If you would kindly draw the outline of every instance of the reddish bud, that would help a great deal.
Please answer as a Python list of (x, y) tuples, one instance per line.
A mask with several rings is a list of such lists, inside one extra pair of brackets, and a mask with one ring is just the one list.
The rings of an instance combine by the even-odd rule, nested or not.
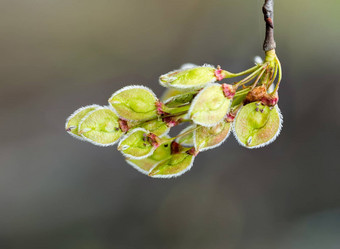
[(219, 81), (225, 78), (225, 76), (222, 69), (219, 67), (217, 67), (219, 68), (215, 70), (214, 73), (215, 76), (218, 81)]
[(177, 120), (172, 118), (173, 117), (166, 117), (162, 119), (164, 123), (165, 122), (169, 128), (171, 128), (179, 124), (180, 123), (180, 119)]
[(225, 121), (230, 123), (234, 121), (235, 117), (236, 116), (232, 113), (228, 113), (226, 116), (225, 120), (227, 120)]
[(274, 106), (278, 103), (278, 99), (279, 99), (277, 94), (273, 95), (266, 94), (261, 100), (261, 102), (265, 105), (270, 106)]
[(229, 99), (232, 99), (234, 96), (236, 92), (235, 88), (231, 85), (223, 83), (222, 85), (222, 89), (225, 97)]
[(166, 114), (163, 110), (163, 103), (159, 101), (157, 101), (155, 102), (156, 110), (158, 115), (162, 115)]
[(181, 148), (180, 144), (174, 141), (171, 143), (171, 154), (176, 154), (180, 152), (180, 148)]
[(124, 132), (127, 132), (129, 129), (127, 121), (122, 119), (119, 119), (118, 121), (120, 129)]
[(198, 155), (199, 151), (195, 150), (194, 146), (193, 148), (192, 148), (186, 152), (188, 154), (194, 156), (194, 157)]
[(160, 144), (160, 140), (158, 136), (153, 133), (150, 133), (146, 136), (148, 137), (148, 141), (150, 142), (153, 147), (154, 148), (158, 148)]

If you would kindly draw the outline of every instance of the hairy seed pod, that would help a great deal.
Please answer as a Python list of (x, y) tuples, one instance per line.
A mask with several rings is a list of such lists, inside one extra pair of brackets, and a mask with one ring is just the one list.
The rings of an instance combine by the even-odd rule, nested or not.
[(182, 70), (182, 69), (175, 70), (161, 76), (159, 80), (160, 84), (165, 87), (174, 88), (182, 90), (199, 89), (203, 87), (209, 83), (215, 82), (217, 79), (215, 75), (216, 68), (210, 65), (205, 65), (192, 68)]
[(151, 140), (149, 136), (150, 133), (146, 130), (142, 128), (136, 128), (131, 130), (121, 139), (121, 140), (118, 145), (118, 150), (126, 157), (132, 159), (141, 159), (146, 158), (152, 155), (156, 148), (154, 141)]
[(215, 125), (221, 121), (225, 116), (229, 110), (231, 103), (231, 99), (225, 97), (222, 88), (220, 84), (215, 83), (207, 85), (203, 90), (202, 89), (199, 93), (194, 99), (192, 103), (189, 111), (189, 115), (193, 122), (200, 125), (207, 127), (211, 127)]
[(194, 132), (194, 145), (196, 150), (201, 152), (207, 150), (215, 148), (221, 145), (228, 137), (230, 133), (230, 123), (223, 120), (223, 121), (212, 127), (205, 127), (201, 126), (197, 129)]
[(122, 135), (123, 133), (119, 125), (119, 119), (113, 110), (107, 107), (100, 107), (90, 112), (85, 116), (83, 118), (79, 123), (78, 130), (82, 137), (87, 141), (99, 146), (109, 146), (115, 144)]
[[(191, 132), (185, 135), (181, 136), (178, 136), (180, 137), (176, 138), (176, 142), (182, 145), (183, 146), (190, 147), (194, 146), (193, 138), (194, 134), (194, 131)], [(191, 125), (182, 130), (179, 134), (180, 135), (194, 129), (195, 127), (196, 129), (196, 125)]]
[(140, 127), (145, 129), (150, 132), (158, 136), (166, 135), (169, 131), (170, 129), (166, 123), (161, 120), (155, 119), (153, 120), (147, 121), (140, 125)]
[(282, 125), (282, 116), (279, 109), (277, 105), (274, 107), (265, 106), (260, 101), (256, 102), (250, 103), (241, 108), (236, 117), (233, 123), (233, 132), (236, 138), (241, 145), (248, 148), (256, 148), (265, 146), (272, 142), (276, 139), (280, 132)]
[(80, 135), (78, 130), (79, 122), (90, 112), (101, 107), (98, 105), (87, 105), (89, 106), (82, 107), (78, 109), (69, 116), (66, 121), (65, 126), (65, 130), (72, 136), (79, 139), (83, 140), (82, 136)]
[[(152, 155), (146, 158), (138, 160), (136, 159), (128, 159), (126, 160), (128, 164), (129, 164), (136, 169), (141, 172), (148, 175), (149, 171), (158, 163), (170, 157), (171, 157), (171, 142), (169, 142), (161, 145), (156, 149)], [(167, 135), (165, 138), (169, 138)]]
[(197, 93), (197, 91), (190, 91), (192, 92), (183, 93), (169, 98), (164, 101), (164, 104), (168, 107), (176, 107), (188, 104), (190, 104), (190, 103), (193, 99)]
[(149, 176), (156, 178), (167, 178), (176, 177), (181, 175), (188, 171), (192, 167), (194, 159), (194, 156), (188, 154), (184, 152), (180, 153), (174, 154), (172, 156), (167, 159), (164, 160), (159, 163), (149, 172)]
[(155, 104), (157, 100), (155, 95), (149, 88), (142, 86), (127, 86), (114, 93), (109, 99), (109, 103), (114, 109), (120, 117), (126, 120), (144, 121), (150, 119), (157, 117), (156, 107)]

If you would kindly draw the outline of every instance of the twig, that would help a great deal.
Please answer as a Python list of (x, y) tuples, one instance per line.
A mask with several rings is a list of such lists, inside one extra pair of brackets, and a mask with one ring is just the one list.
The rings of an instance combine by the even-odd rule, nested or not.
[(273, 21), (274, 17), (273, 18), (274, 10), (274, 0), (265, 0), (265, 2), (262, 8), (263, 13), (264, 15), (264, 19), (266, 23), (266, 31), (265, 40), (263, 45), (263, 49), (265, 52), (276, 48), (276, 44), (274, 38), (274, 25)]

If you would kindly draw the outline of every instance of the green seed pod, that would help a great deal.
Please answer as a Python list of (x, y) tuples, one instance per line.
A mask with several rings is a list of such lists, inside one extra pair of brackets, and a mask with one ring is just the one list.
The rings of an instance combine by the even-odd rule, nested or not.
[(120, 117), (126, 120), (131, 121), (129, 120), (141, 121), (148, 120), (157, 117), (156, 108), (155, 104), (157, 100), (155, 95), (149, 88), (142, 86), (127, 86), (114, 93), (109, 99), (109, 103), (114, 109)]
[[(194, 131), (182, 136), (179, 136), (175, 141), (183, 146), (190, 147), (194, 146), (193, 138), (194, 136)], [(182, 130), (179, 134), (180, 135), (189, 131), (195, 128), (197, 126), (195, 125), (191, 125)]]
[(160, 84), (165, 87), (174, 88), (182, 90), (198, 89), (202, 88), (209, 83), (215, 82), (217, 80), (215, 74), (216, 68), (210, 65), (205, 65), (196, 67), (182, 70), (180, 69), (173, 71), (161, 76), (159, 80)]
[(190, 92), (184, 93), (171, 97), (164, 101), (164, 103), (167, 107), (172, 108), (172, 107), (176, 107), (188, 104), (192, 101), (197, 93), (197, 91), (192, 91)]
[(170, 129), (165, 122), (161, 121), (163, 120), (153, 119), (155, 120), (148, 121), (140, 125), (140, 127), (145, 129), (152, 133), (153, 133), (158, 136), (166, 135), (169, 131)]
[(270, 107), (262, 105), (260, 101), (250, 103), (242, 107), (236, 116), (233, 125), (233, 132), (238, 142), (243, 146), (249, 148), (257, 148), (262, 147), (269, 144), (275, 140), (279, 134), (282, 126), (282, 116), (279, 109), (277, 105), (274, 107)]
[(118, 150), (126, 157), (130, 159), (137, 159), (137, 160), (149, 157), (153, 154), (156, 148), (152, 143), (148, 137), (149, 132), (146, 130), (142, 128), (136, 128), (134, 129), (129, 131), (121, 140), (118, 145)]
[(200, 125), (207, 127), (211, 127), (215, 125), (221, 121), (225, 116), (229, 110), (231, 103), (231, 99), (225, 97), (222, 88), (220, 84), (214, 83), (215, 84), (210, 84), (200, 91), (198, 95), (194, 99), (192, 103), (189, 111), (189, 115), (193, 122)]
[(188, 171), (192, 167), (194, 159), (194, 156), (188, 154), (184, 152), (181, 153), (175, 154), (174, 154), (169, 158), (164, 160), (159, 163), (150, 171), (149, 176), (156, 178), (167, 178), (176, 177), (181, 175)]
[(194, 132), (194, 141), (195, 149), (200, 152), (218, 147), (219, 146), (227, 139), (230, 133), (230, 123), (223, 120), (223, 121), (212, 127), (205, 127), (201, 126), (197, 129)]
[(183, 93), (184, 93), (186, 92), (177, 89), (171, 88), (166, 88), (166, 89), (162, 95), (163, 96), (159, 99), (163, 102), (174, 96), (179, 95)]
[[(149, 171), (158, 163), (170, 157), (171, 155), (171, 142), (169, 142), (161, 145), (156, 149), (152, 155), (146, 158), (140, 160), (132, 159), (128, 159), (126, 160), (128, 164), (129, 164), (137, 170), (144, 174), (148, 175)], [(167, 135), (165, 138), (169, 138)]]
[(89, 106), (82, 107), (77, 110), (70, 115), (67, 119), (65, 125), (65, 130), (72, 136), (81, 140), (83, 140), (82, 136), (78, 133), (78, 129), (79, 123), (84, 116), (85, 116), (90, 112), (101, 107), (98, 105), (87, 105)]
[(119, 119), (113, 110), (107, 107), (100, 107), (88, 113), (79, 123), (79, 134), (87, 141), (99, 146), (109, 146), (115, 144), (122, 135), (123, 133), (120, 128), (119, 123)]

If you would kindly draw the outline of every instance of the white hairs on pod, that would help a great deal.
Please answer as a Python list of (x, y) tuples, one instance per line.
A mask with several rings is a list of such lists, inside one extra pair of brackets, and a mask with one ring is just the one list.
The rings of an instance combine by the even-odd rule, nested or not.
[(186, 63), (182, 65), (181, 64), (180, 70), (184, 70), (193, 68), (198, 67), (198, 65), (191, 63)]
[[(265, 143), (255, 146), (249, 147), (245, 145), (245, 144), (240, 141), (236, 134), (235, 129), (235, 121), (233, 122), (232, 131), (233, 134), (238, 143), (242, 146), (248, 149), (254, 149), (264, 147), (270, 144), (276, 140), (276, 139), (279, 135), (282, 129), (283, 123), (283, 117), (279, 108), (278, 105), (276, 105), (273, 107), (277, 110), (279, 117), (280, 123), (279, 121), (279, 126), (278, 130), (272, 139), (271, 139)], [(241, 108), (236, 115), (234, 120), (236, 120), (239, 113), (242, 108)]]
[[(93, 113), (99, 110), (103, 110), (104, 109), (112, 111), (115, 115), (115, 112), (108, 106), (101, 106), (96, 109), (90, 112), (81, 119), (78, 126), (78, 130), (80, 130), (80, 127), (83, 122)], [(120, 140), (120, 138), (115, 141), (112, 143), (106, 144), (102, 144), (94, 141), (86, 137), (82, 134), (81, 135), (83, 140), (91, 143), (97, 146), (104, 147), (106, 147), (114, 145)]]
[[(189, 130), (194, 128), (197, 126), (194, 124), (192, 125), (190, 125), (182, 130), (179, 134), (179, 135), (184, 133), (185, 132), (189, 131)], [(186, 146), (192, 146), (195, 144), (181, 143), (181, 145)], [(179, 142), (180, 137), (178, 138), (175, 139), (175, 140), (178, 144)], [(194, 133), (193, 134), (194, 136)]]
[[(231, 132), (232, 127), (231, 126), (230, 124), (229, 130), (227, 134), (223, 140), (219, 143), (215, 145), (203, 148), (204, 149), (200, 149), (197, 147), (196, 138), (196, 132), (197, 130), (194, 131), (193, 142), (194, 140), (194, 146), (197, 151), (202, 152), (212, 149), (213, 149), (220, 146), (221, 145), (226, 141), (229, 136)], [(221, 122), (223, 122), (222, 120)]]
[[(221, 86), (221, 84), (217, 83), (209, 83), (196, 95), (192, 101), (191, 105), (188, 111), (188, 116), (191, 117), (191, 114), (194, 107), (198, 100), (200, 95), (210, 87), (215, 85), (217, 86)], [(212, 124), (207, 125), (200, 122), (198, 122), (192, 119), (193, 123), (206, 127), (212, 127), (216, 125), (224, 119), (224, 117), (221, 118), (221, 119), (216, 122)], [(227, 112), (228, 113), (230, 109), (230, 104)]]
[[(161, 78), (164, 77), (168, 77), (168, 81), (172, 81), (176, 80), (176, 76), (173, 76), (169, 77), (167, 75), (171, 74), (185, 70), (190, 69), (201, 67), (207, 67), (211, 68), (216, 69), (214, 66), (206, 63), (201, 66), (196, 65), (189, 63), (186, 64), (182, 65), (183, 66), (179, 69), (174, 70), (160, 76), (159, 79), (159, 83), (164, 87), (181, 90), (190, 90), (199, 89), (209, 83), (213, 83), (216, 82), (217, 79), (214, 80), (210, 82), (203, 83), (199, 85), (195, 86), (184, 86), (167, 84), (161, 81)], [(189, 67), (190, 68), (185, 68), (185, 67)]]
[(127, 90), (136, 89), (142, 89), (146, 90), (152, 94), (156, 101), (158, 100), (158, 99), (155, 93), (149, 88), (145, 86), (141, 85), (128, 85), (130, 86), (126, 86), (115, 92), (114, 92), (108, 100), (109, 105), (111, 109), (115, 112), (116, 115), (124, 120), (129, 121), (134, 121), (136, 120), (131, 120), (121, 117), (115, 109), (110, 102), (111, 99), (120, 93)]
[(99, 108), (102, 106), (95, 104), (91, 104), (93, 105), (88, 105), (80, 108), (75, 111), (66, 119), (65, 128), (66, 132), (73, 137), (81, 141), (84, 141), (84, 138), (75, 134), (70, 131), (67, 131), (67, 128), (68, 122), (80, 112), (88, 108)]
[(143, 174), (148, 175), (148, 171), (142, 169), (132, 162), (128, 160), (125, 161), (131, 166), (138, 171)]
[[(187, 172), (192, 168), (195, 157), (193, 156), (192, 155), (191, 161), (188, 167), (184, 170), (175, 174), (167, 175), (155, 175), (149, 177), (156, 178), (174, 178), (179, 176)], [(149, 172), (150, 172), (155, 168), (161, 163), (169, 159), (166, 159), (156, 164)]]
[[(127, 139), (130, 135), (138, 131), (142, 131), (147, 134), (150, 132), (143, 128), (136, 128), (131, 130), (128, 133), (122, 137), (118, 145), (118, 147), (120, 146), (123, 141)], [(149, 153), (143, 156), (139, 157), (134, 156), (127, 154), (122, 151), (120, 151), (124, 156), (130, 159), (134, 159), (138, 160), (146, 158), (150, 156), (154, 153), (155, 149), (156, 148), (152, 148)]]

